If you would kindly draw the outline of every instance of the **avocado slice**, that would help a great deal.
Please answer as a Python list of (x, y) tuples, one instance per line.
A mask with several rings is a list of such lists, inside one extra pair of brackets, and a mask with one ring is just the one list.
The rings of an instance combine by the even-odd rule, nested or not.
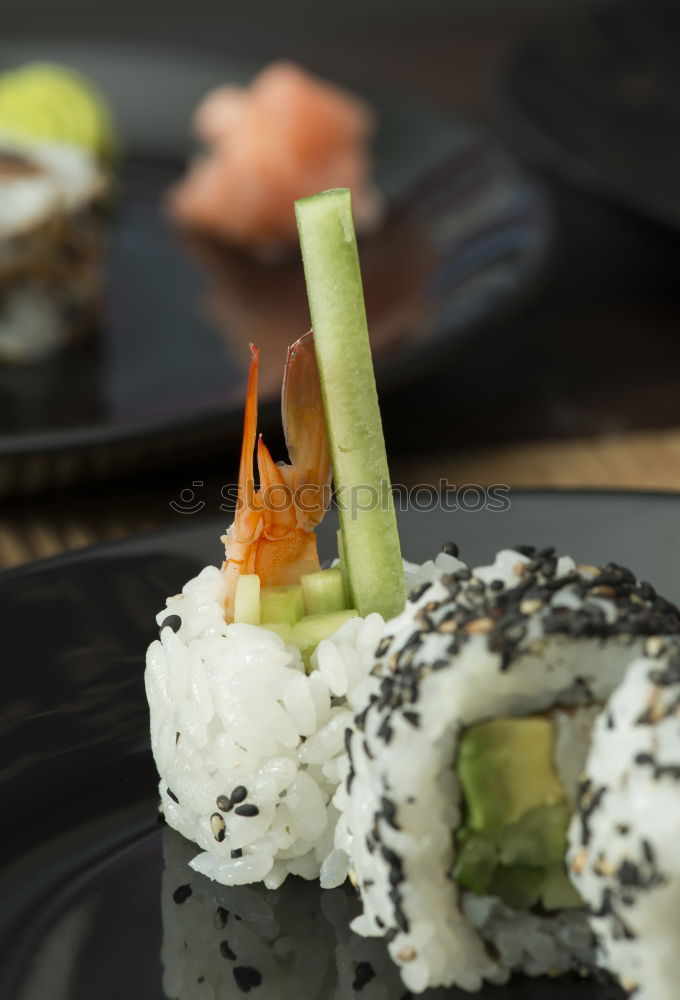
[(565, 796), (552, 761), (554, 737), (552, 724), (549, 719), (539, 716), (523, 718), (500, 718), (471, 727), (463, 736), (459, 747), (458, 770), (468, 811), (468, 825), (471, 829), (495, 833), (502, 827), (514, 823), (536, 806), (551, 805), (563, 801)]
[(493, 841), (478, 834), (473, 833), (460, 843), (460, 849), (454, 869), (454, 879), (462, 886), (469, 889), (477, 894), (482, 895), (486, 893), (498, 863), (497, 845)]
[(563, 870), (571, 808), (553, 763), (554, 741), (553, 723), (549, 717), (535, 716), (523, 718), (500, 718), (471, 727), (461, 738), (457, 766), (463, 794), (465, 822), (457, 836), (458, 856), (453, 875), (460, 885), (476, 893), (496, 895), (514, 909), (528, 909), (540, 903), (547, 909), (559, 909), (582, 905)]
[(541, 867), (519, 866), (507, 867), (499, 866), (494, 872), (488, 888), (489, 894), (497, 896), (513, 909), (522, 910), (529, 910), (538, 903), (545, 874), (545, 870)]
[(534, 865), (549, 866), (562, 863), (567, 852), (567, 830), (570, 819), (570, 806), (565, 801), (549, 805), (538, 806), (530, 810), (514, 823), (505, 827), (499, 845), (499, 862), (504, 865)]

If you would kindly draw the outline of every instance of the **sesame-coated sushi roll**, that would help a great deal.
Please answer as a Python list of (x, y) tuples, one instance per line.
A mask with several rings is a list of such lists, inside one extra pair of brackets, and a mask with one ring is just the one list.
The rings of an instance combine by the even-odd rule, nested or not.
[(625, 990), (638, 1000), (676, 1000), (680, 978), (680, 670), (680, 639), (651, 637), (646, 644), (643, 656), (636, 660), (595, 725), (593, 741), (570, 830), (569, 860), (571, 879), (588, 906), (598, 943), (598, 956), (602, 965), (618, 977)]
[(64, 144), (19, 142), (0, 136), (0, 362), (23, 363), (43, 360), (87, 335), (100, 319), (103, 295), (104, 207), (108, 193), (105, 180), (97, 165), (85, 151)]
[(571, 559), (527, 548), (500, 552), (492, 565), (447, 575), (413, 595), (403, 613), (388, 623), (376, 652), (373, 675), (351, 701), (367, 700), (348, 736), (348, 771), (334, 801), (342, 813), (335, 844), (348, 853), (365, 912), (353, 925), (361, 934), (386, 936), (407, 988), (417, 993), (430, 986), (455, 984), (473, 992), (486, 980), (503, 983), (514, 969), (538, 976), (591, 967), (595, 953), (585, 910), (565, 874), (568, 825), (575, 805), (579, 775), (587, 755), (593, 721), (650, 635), (678, 631), (680, 613), (622, 567), (575, 566)]
[(60, 67), (37, 64), (0, 75), (0, 363), (26, 363), (44, 360), (92, 332), (101, 320), (104, 282), (104, 259), (112, 185), (109, 159), (114, 137), (107, 107), (87, 81)]

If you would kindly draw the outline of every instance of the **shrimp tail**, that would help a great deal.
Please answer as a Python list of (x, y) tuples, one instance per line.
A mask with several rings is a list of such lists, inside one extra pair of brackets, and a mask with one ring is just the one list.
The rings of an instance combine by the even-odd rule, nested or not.
[(313, 339), (311, 330), (289, 347), (288, 351), (282, 391), (282, 415), (285, 440), (293, 470), (293, 488), (298, 496), (304, 490), (302, 508), (307, 523), (311, 529), (319, 524), (330, 502), (331, 467), (321, 389)]

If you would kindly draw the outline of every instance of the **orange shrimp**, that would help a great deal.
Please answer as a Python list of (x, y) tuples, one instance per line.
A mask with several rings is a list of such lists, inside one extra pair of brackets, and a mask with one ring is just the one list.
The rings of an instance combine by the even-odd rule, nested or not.
[(239, 577), (244, 574), (257, 574), (263, 586), (297, 583), (301, 575), (320, 569), (314, 529), (323, 518), (330, 499), (330, 461), (313, 338), (311, 330), (288, 349), (282, 395), (282, 415), (285, 438), (291, 464), (275, 464), (261, 436), (257, 439), (257, 461), (260, 486), (255, 490), (253, 460), (256, 438), (259, 349), (252, 345), (239, 476), (239, 496), (234, 520), (223, 539), (226, 555), (222, 570), (226, 580), (225, 616), (227, 621), (233, 621), (235, 592)]

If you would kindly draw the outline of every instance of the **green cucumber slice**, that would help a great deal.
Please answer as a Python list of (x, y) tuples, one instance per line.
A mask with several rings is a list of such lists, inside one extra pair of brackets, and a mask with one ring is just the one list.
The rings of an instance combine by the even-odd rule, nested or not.
[(263, 586), (260, 593), (260, 603), (261, 621), (270, 623), (275, 622), (286, 623), (292, 626), (305, 615), (305, 604), (302, 586), (298, 585)]
[(238, 578), (235, 594), (234, 607), (234, 622), (255, 625), (259, 625), (261, 620), (260, 607), (260, 580), (257, 574), (245, 574)]
[(406, 599), (406, 589), (367, 327), (357, 246), (349, 190), (338, 189), (296, 201), (295, 206), (307, 288), (343, 540), (344, 558), (349, 586), (349, 599), (362, 617), (377, 610), (387, 619), (401, 612)]
[(292, 625), (284, 622), (263, 622), (262, 627), (271, 631), (278, 635), (285, 643), (289, 643), (291, 640)]
[(336, 533), (336, 538), (338, 550), (338, 567), (342, 573), (345, 595), (345, 605), (347, 606), (350, 602), (349, 594), (350, 594), (344, 550), (342, 531), (338, 530)]
[(311, 656), (321, 640), (330, 637), (345, 621), (357, 616), (358, 612), (353, 609), (333, 612), (326, 614), (315, 614), (304, 617), (293, 627), (289, 641), (299, 648), (304, 662), (308, 669)]
[(307, 615), (328, 613), (343, 610), (347, 608), (343, 575), (339, 567), (325, 570), (301, 576), (301, 584), (304, 597), (305, 610)]

